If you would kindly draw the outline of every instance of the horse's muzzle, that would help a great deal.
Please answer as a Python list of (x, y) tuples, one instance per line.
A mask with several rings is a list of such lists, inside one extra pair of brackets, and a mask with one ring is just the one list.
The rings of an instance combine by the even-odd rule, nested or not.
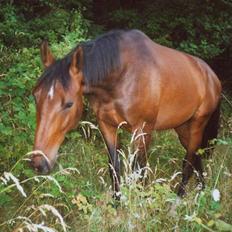
[(49, 162), (42, 156), (40, 155), (42, 154), (36, 154), (36, 153), (31, 157), (30, 166), (37, 172), (43, 174), (47, 174), (51, 171), (51, 167)]

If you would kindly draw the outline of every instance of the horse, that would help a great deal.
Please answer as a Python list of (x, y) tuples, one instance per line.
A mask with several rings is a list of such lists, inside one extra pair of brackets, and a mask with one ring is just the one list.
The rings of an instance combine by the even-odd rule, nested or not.
[(80, 43), (62, 59), (55, 59), (50, 49), (47, 41), (43, 41), (40, 48), (44, 72), (38, 80), (33, 92), (36, 104), (36, 127), (34, 145), (31, 160), (32, 167), (39, 172), (48, 173), (53, 167), (57, 158), (58, 150), (64, 139), (66, 133), (77, 126), (83, 112), (83, 97), (87, 98), (94, 113), (108, 150), (110, 176), (112, 180), (112, 189), (116, 195), (120, 193), (120, 159), (118, 151), (119, 143), (117, 136), (117, 131), (119, 124), (128, 131), (137, 135), (142, 132), (144, 136), (138, 136), (134, 141), (134, 146), (137, 150), (136, 161), (133, 167), (135, 171), (146, 166), (148, 156), (147, 151), (152, 138), (152, 131), (157, 130), (175, 129), (182, 146), (186, 149), (186, 155), (183, 161), (182, 179), (177, 194), (183, 196), (186, 192), (186, 186), (195, 169), (198, 173), (198, 180), (204, 185), (202, 158), (197, 151), (209, 147), (209, 141), (217, 137), (220, 108), (221, 84), (217, 76), (207, 64), (199, 58), (183, 52), (157, 44), (142, 32), (135, 30), (116, 30), (110, 31), (92, 40)]

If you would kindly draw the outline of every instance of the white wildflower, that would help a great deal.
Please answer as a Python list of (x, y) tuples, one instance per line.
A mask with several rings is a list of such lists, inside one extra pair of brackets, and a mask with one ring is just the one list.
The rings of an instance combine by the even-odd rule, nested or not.
[(220, 201), (220, 193), (218, 189), (213, 189), (211, 193), (214, 201), (216, 202)]

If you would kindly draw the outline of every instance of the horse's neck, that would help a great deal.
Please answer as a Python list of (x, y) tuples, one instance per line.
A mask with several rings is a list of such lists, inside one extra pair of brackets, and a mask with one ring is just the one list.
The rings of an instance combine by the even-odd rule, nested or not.
[(85, 96), (89, 99), (91, 99), (91, 101), (99, 101), (104, 102), (109, 100), (110, 98), (110, 94), (108, 89), (103, 87), (104, 86), (84, 86), (83, 91), (84, 96)]

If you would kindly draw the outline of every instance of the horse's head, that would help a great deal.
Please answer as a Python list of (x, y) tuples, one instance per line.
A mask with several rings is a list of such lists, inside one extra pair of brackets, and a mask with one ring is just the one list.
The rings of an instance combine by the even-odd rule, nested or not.
[(83, 91), (82, 85), (83, 77), (82, 72), (79, 65), (82, 58), (82, 48), (80, 47), (75, 50), (70, 56), (64, 59), (56, 61), (53, 56), (49, 48), (47, 42), (43, 42), (41, 46), (41, 56), (45, 69), (44, 73), (34, 90), (33, 93), (36, 103), (36, 119), (37, 123), (36, 128), (34, 146), (34, 151), (32, 152), (31, 165), (36, 170), (43, 173), (48, 173), (54, 165), (57, 155), (59, 147), (63, 141), (66, 133), (70, 130), (75, 127), (80, 119), (83, 109), (82, 91)]

